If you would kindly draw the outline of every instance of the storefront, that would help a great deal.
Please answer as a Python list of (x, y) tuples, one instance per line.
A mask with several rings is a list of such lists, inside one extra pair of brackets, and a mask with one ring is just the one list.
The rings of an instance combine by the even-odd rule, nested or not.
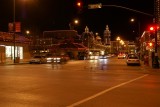
[(21, 62), (24, 61), (28, 61), (26, 60), (30, 58), (30, 54), (28, 50), (28, 46), (26, 45), (25, 47), (24, 45), (20, 46), (15, 46), (15, 49), (14, 46), (6, 45), (0, 45), (0, 63), (9, 63), (14, 61), (14, 57), (15, 59), (17, 62), (17, 63), (21, 61)]
[(0, 63), (9, 63), (14, 62), (14, 57), (16, 61), (18, 61), (17, 63), (21, 61), (21, 62), (26, 61), (30, 58), (31, 54), (30, 56), (29, 47), (29, 43), (30, 43), (29, 39), (25, 38), (25, 37), (20, 35), (16, 35), (15, 44), (15, 46), (13, 40), (13, 35), (10, 33), (4, 32), (0, 32)]

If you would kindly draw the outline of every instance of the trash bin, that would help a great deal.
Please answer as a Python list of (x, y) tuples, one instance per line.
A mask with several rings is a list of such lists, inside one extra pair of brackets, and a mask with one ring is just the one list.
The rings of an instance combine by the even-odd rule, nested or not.
[(15, 63), (19, 63), (20, 61), (20, 57), (16, 57), (15, 59)]

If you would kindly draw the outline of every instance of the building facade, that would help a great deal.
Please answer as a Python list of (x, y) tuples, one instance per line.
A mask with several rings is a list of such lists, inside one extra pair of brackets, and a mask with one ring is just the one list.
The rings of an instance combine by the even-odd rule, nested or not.
[(18, 64), (21, 60), (21, 62), (27, 61), (30, 57), (29, 46), (31, 40), (28, 38), (18, 34), (15, 34), (15, 39), (13, 39), (14, 34), (12, 33), (4, 32), (0, 32), (0, 63), (9, 63), (14, 62), (14, 57), (16, 61)]

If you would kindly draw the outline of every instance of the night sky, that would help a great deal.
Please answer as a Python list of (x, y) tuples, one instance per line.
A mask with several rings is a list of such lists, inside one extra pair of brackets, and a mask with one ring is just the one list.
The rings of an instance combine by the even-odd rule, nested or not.
[[(39, 34), (37, 35), (42, 35), (43, 31), (48, 30), (56, 30), (69, 29), (69, 23), (75, 19), (76, 18), (78, 18), (80, 22), (75, 28), (79, 33), (80, 35), (84, 30), (86, 25), (87, 26), (89, 27), (90, 31), (93, 31), (93, 33), (98, 32), (101, 36), (103, 33), (105, 29), (106, 25), (108, 25), (111, 31), (111, 37), (113, 41), (118, 36), (120, 36), (125, 40), (135, 40), (135, 36), (136, 38), (139, 30), (142, 35), (142, 31), (146, 30), (148, 25), (152, 23), (153, 19), (153, 17), (128, 10), (120, 8), (112, 7), (104, 7), (100, 9), (87, 9), (87, 5), (89, 4), (96, 3), (101, 3), (104, 5), (116, 5), (125, 7), (144, 12), (149, 14), (153, 14), (154, 8), (154, 0), (81, 0), (83, 3), (83, 8), (81, 9), (77, 8), (75, 2), (79, 0), (16, 0), (16, 21), (20, 21), (22, 24), (22, 33), (26, 30), (30, 30), (32, 35)], [(7, 32), (8, 30), (8, 23), (13, 21), (13, 0), (0, 0), (0, 31), (4, 31)], [(133, 23), (130, 23), (130, 18), (134, 18), (137, 20)], [(140, 25), (140, 29), (138, 29), (138, 25)]]

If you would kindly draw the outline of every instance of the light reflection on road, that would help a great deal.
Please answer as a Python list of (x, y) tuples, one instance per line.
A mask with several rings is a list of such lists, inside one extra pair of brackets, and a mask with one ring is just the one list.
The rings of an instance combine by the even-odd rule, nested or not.
[(92, 71), (101, 70), (105, 69), (108, 63), (108, 59), (97, 59), (93, 60), (86, 60), (84, 66), (84, 68), (88, 69)]

